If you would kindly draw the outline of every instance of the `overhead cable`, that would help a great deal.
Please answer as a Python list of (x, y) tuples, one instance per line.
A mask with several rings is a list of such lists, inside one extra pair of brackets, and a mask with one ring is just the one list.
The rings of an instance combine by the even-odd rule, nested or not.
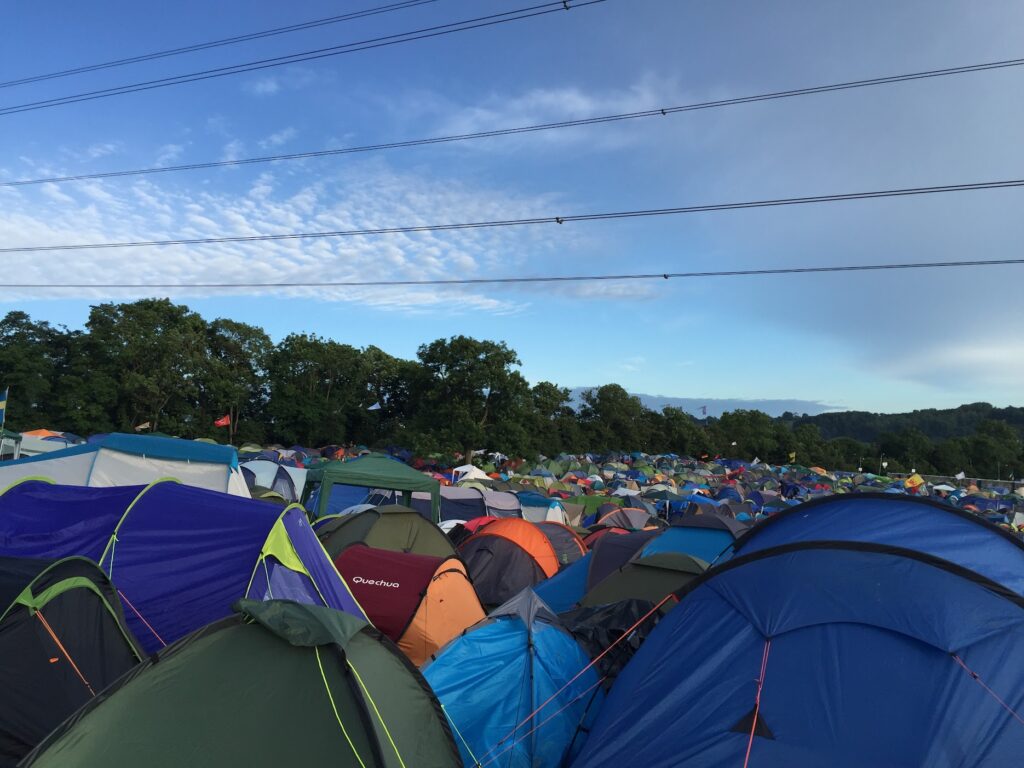
[(972, 191), (1017, 188), (1024, 186), (1024, 179), (1006, 180), (823, 195), (768, 199), (741, 202), (706, 204), (651, 209), (454, 223), (415, 225), (360, 229), (285, 233), (277, 234), (189, 238), (4, 247), (0, 249), (0, 253), (18, 253), (109, 249), (118, 248), (260, 242), (437, 232), (514, 227), (547, 224), (559, 224), (653, 217), (699, 213), (900, 197)]

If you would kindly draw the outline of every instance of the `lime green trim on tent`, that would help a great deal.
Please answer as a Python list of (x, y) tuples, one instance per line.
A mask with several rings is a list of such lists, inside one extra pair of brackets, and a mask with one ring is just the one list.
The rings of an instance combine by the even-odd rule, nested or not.
[(382, 727), (399, 762), (400, 768), (407, 768), (405, 763), (389, 730), (372, 696), (363, 681), (358, 671), (351, 661), (346, 656), (346, 663), (349, 668), (354, 674), (363, 692), (370, 703), (376, 716)]
[(126, 630), (121, 621), (117, 620), (118, 614), (94, 581), (84, 576), (75, 576), (64, 579), (48, 587), (39, 594), (35, 594), (33, 586), (46, 574), (56, 567), (70, 560), (83, 560), (93, 565), (90, 559), (78, 557), (68, 557), (54, 562), (38, 574), (0, 615), (0, 623), (4, 620), (16, 606), (23, 606), (33, 615), (59, 596), (74, 589), (84, 588), (95, 594), (112, 617), (134, 656), (141, 661), (143, 657), (139, 653), (136, 643)]
[(101, 569), (103, 569), (103, 564), (109, 551), (110, 555), (109, 569), (106, 572), (109, 578), (113, 581), (113, 565), (114, 551), (117, 540), (117, 536), (121, 527), (128, 515), (135, 507), (142, 497), (154, 487), (160, 483), (169, 482), (180, 484), (179, 479), (168, 477), (155, 480), (143, 489), (128, 506), (117, 523), (98, 562)]
[(454, 731), (458, 736), (467, 752), (473, 760), (473, 768), (480, 768), (481, 765), (479, 760), (473, 752), (471, 747), (462, 734), (457, 725), (451, 717), (443, 703), (439, 701), (440, 708)]
[(321, 676), (332, 710), (346, 740), (361, 768), (366, 768), (366, 765), (358, 753), (352, 740), (347, 731), (338, 711), (320, 656), (319, 647), (314, 646), (315, 655)]
[(0, 496), (2, 496), (15, 487), (21, 484), (29, 482), (41, 482), (56, 486), (56, 481), (51, 478), (43, 476), (29, 476), (20, 479), (9, 485), (0, 492)]

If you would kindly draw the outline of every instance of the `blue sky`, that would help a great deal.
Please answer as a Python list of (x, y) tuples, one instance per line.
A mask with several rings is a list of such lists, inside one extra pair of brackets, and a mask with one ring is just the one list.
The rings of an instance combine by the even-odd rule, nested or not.
[[(684, 2), (680, 0), (611, 0), (602, 4), (484, 30), (241, 75), (0, 118), (0, 181), (366, 144), (635, 110), (1023, 56), (1019, 35), (1024, 9), (1018, 2)], [(1024, 67), (562, 131), (290, 163), (0, 190), (0, 241), (5, 246), (340, 229), (569, 214), (1016, 178), (1023, 176)], [(617, 382), (636, 392), (695, 398), (793, 398), (878, 411), (951, 406), (976, 400), (1019, 405), (1024, 367), (1024, 307), (1020, 266), (937, 271), (519, 287), (159, 291), (209, 317), (224, 316), (262, 325), (275, 337), (306, 331), (411, 357), (420, 343), (457, 333), (504, 340), (519, 352), (527, 378), (573, 386)], [(329, 240), (0, 256), (6, 282), (404, 279), (693, 270), (1017, 257), (1024, 232), (1024, 191), (1009, 190), (517, 229)], [(96, 4), (15, 4), (0, 10), (0, 81), (334, 15), (382, 2), (243, 2), (143, 4), (110, 0)], [(0, 90), (0, 107), (374, 37), (528, 5), (508, 0), (441, 0), (410, 10), (103, 72)], [(80, 327), (92, 302), (138, 298), (137, 292), (0, 291), (0, 313), (19, 308), (40, 319)]]

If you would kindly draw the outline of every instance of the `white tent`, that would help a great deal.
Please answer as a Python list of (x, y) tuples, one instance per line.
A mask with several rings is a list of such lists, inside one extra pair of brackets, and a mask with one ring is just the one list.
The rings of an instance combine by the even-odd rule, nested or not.
[(146, 485), (160, 479), (175, 479), (187, 485), (247, 497), (251, 496), (238, 467), (237, 454), (234, 447), (145, 435), (110, 434), (98, 441), (32, 457), (0, 463), (0, 491), (29, 477), (46, 478), (60, 484), (96, 487)]

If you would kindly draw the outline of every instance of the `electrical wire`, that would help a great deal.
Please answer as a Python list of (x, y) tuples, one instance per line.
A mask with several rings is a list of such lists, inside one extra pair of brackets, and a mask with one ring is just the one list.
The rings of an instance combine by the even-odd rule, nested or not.
[(177, 165), (0, 182), (0, 187), (11, 187), (102, 179), (237, 166), (295, 160), (320, 158), (375, 151), (423, 146), (624, 121), (643, 118), (665, 116), (687, 112), (888, 84), (1020, 66), (1024, 65), (1024, 58), (955, 67), (772, 92), (746, 96), (586, 118), (529, 125), (384, 143), (236, 159), (193, 163)]
[(22, 104), (0, 107), (0, 116), (14, 114), (115, 96), (267, 69), (284, 65), (309, 61), (431, 38), (523, 20), (606, 2), (610, 0), (563, 0), (555, 1), (476, 18), (340, 45), (185, 74)]
[(322, 288), (357, 287), (404, 287), (593, 282), (600, 281), (635, 281), (805, 274), (820, 274), (877, 271), (1024, 265), (1024, 258), (1007, 259), (931, 262), (890, 263), (855, 265), (824, 266), (653, 273), (586, 275), (398, 280), (330, 281), (315, 280), (264, 283), (256, 282), (121, 283), (6, 283), (6, 289), (167, 289), (178, 288), (201, 289)]
[(919, 187), (726, 203), (708, 204), (652, 209), (455, 223), (401, 226), (363, 229), (284, 233), (278, 234), (169, 239), (161, 240), (108, 242), (6, 247), (0, 249), (0, 253), (20, 253), (109, 249), (116, 248), (258, 242), (438, 232), (514, 227), (547, 224), (560, 224), (627, 219), (812, 204), (985, 190), (1016, 188), (1024, 186), (1024, 179), (1015, 179), (939, 186)]
[(39, 75), (25, 77), (0, 83), (0, 89), (49, 80), (95, 71), (123, 66), (265, 38), (373, 16), (394, 11), (412, 8), (430, 3), (438, 2), (438, 0), (403, 0), (403, 1), (367, 9), (236, 36), (99, 63), (71, 68)]

